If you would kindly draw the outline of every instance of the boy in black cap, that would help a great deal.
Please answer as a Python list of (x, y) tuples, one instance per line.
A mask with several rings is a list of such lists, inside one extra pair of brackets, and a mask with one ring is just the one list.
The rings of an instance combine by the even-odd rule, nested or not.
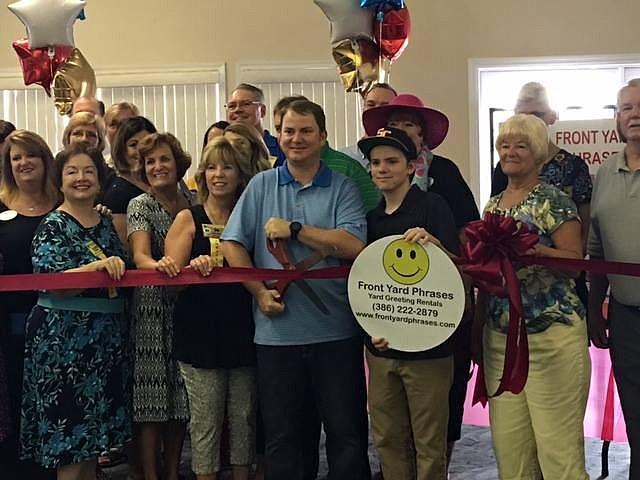
[[(365, 341), (369, 368), (369, 405), (374, 439), (385, 479), (414, 478), (418, 480), (446, 480), (446, 461), (448, 400), (453, 374), (452, 344), (450, 340), (432, 349), (411, 353), (392, 350), (384, 338), (367, 337)], [(362, 139), (357, 145), (370, 162), (372, 179), (383, 195), (379, 205), (367, 214), (368, 244), (388, 235), (403, 234), (406, 241), (424, 243), (431, 242), (449, 252), (458, 253), (459, 241), (453, 215), (445, 200), (436, 193), (423, 191), (410, 183), (415, 171), (416, 147), (405, 131), (391, 127), (380, 129), (376, 136)]]

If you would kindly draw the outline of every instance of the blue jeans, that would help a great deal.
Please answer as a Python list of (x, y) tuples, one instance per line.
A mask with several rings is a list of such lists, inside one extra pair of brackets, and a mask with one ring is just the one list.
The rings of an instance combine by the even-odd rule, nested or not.
[(265, 480), (304, 480), (304, 462), (305, 414), (305, 395), (311, 392), (326, 432), (326, 450), (329, 469), (328, 480), (356, 480), (368, 478), (369, 466), (364, 453), (367, 449), (367, 415), (362, 338), (354, 337), (346, 340), (295, 346), (271, 346), (257, 345), (258, 386), (260, 407), (264, 421), (266, 441)]

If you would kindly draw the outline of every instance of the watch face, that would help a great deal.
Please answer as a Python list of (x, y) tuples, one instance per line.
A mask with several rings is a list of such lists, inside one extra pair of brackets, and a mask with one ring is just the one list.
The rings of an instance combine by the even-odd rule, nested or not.
[(292, 238), (296, 239), (302, 227), (302, 224), (299, 222), (295, 221), (290, 223), (290, 231)]

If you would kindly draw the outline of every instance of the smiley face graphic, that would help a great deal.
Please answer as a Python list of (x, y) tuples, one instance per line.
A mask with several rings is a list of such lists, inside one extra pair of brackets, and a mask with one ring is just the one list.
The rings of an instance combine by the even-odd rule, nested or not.
[(421, 245), (407, 242), (403, 239), (397, 239), (388, 244), (383, 253), (383, 267), (388, 276), (396, 282), (406, 285), (412, 285), (418, 283), (427, 275), (429, 268), (429, 257), (426, 251)]

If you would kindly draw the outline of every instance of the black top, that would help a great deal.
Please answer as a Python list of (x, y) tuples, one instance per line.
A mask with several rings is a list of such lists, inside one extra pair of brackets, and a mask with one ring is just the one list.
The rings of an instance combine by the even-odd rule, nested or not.
[[(0, 250), (3, 260), (2, 274), (26, 274), (33, 273), (33, 269), (31, 257), (31, 245), (36, 230), (41, 221), (46, 215), (32, 216), (25, 216), (18, 214), (15, 218), (8, 220), (0, 220)], [(29, 313), (37, 300), (37, 292), (29, 291), (27, 292), (6, 292), (0, 293), (0, 304), (6, 313)], [(7, 206), (0, 202), (0, 213), (8, 210)]]
[[(212, 284), (208, 285), (194, 285), (181, 292), (175, 307), (174, 344), (174, 359), (188, 363), (197, 368), (236, 368), (255, 364), (254, 327), (252, 311), (252, 297), (241, 284)], [(204, 236), (202, 224), (212, 224), (201, 204), (190, 207), (196, 228), (190, 259), (203, 255), (211, 255), (211, 246), (209, 239)]]
[(480, 218), (479, 211), (472, 193), (456, 164), (448, 158), (435, 155), (429, 168), (428, 174), (433, 180), (433, 184), (429, 187), (429, 191), (436, 193), (443, 197), (453, 214), (455, 224), (458, 229), (470, 222)]
[[(384, 197), (378, 206), (367, 214), (368, 244), (389, 235), (403, 234), (407, 229), (415, 227), (422, 227), (437, 238), (452, 254), (457, 254), (459, 250), (459, 239), (452, 212), (443, 198), (432, 191), (424, 192), (418, 186), (413, 185), (405, 197), (399, 208), (390, 214), (385, 213), (386, 204)], [(370, 336), (365, 336), (365, 343), (371, 354), (381, 357), (408, 360), (413, 360), (435, 358), (442, 358), (452, 354), (452, 336), (442, 344), (434, 348), (420, 352), (404, 352), (391, 349), (382, 352), (373, 347)]]
[(144, 193), (145, 192), (129, 181), (121, 177), (116, 177), (111, 183), (104, 195), (103, 200), (103, 204), (107, 206), (112, 212), (114, 214), (127, 214), (127, 207), (130, 200)]

